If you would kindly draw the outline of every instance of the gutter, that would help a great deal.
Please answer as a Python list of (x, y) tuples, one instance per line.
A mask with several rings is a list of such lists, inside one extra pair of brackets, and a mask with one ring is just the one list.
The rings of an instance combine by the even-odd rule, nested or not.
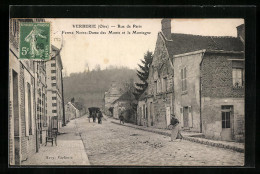
[(201, 101), (201, 87), (202, 89), (201, 84), (201, 66), (204, 56), (206, 50), (205, 49), (203, 53), (202, 51), (202, 59), (199, 65), (200, 67), (200, 73), (199, 86), (200, 84), (199, 89), (199, 93), (200, 107), (200, 133), (202, 133), (202, 113), (201, 115), (202, 111), (201, 106), (202, 106)]
[(62, 69), (61, 71), (61, 79), (62, 85), (61, 83), (62, 87), (62, 99), (63, 113), (63, 126), (66, 126), (66, 119), (65, 114), (64, 101), (64, 95), (63, 82), (63, 78)]

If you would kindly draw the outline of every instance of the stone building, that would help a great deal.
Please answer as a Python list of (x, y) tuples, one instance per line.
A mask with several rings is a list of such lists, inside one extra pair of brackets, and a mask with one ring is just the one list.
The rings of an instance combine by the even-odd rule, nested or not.
[(225, 37), (203, 36), (184, 34), (171, 33), (170, 24), (171, 21), (167, 19), (162, 19), (162, 32), (158, 32), (158, 36), (154, 55), (154, 59), (149, 71), (148, 86), (146, 93), (141, 96), (138, 108), (139, 124), (161, 128), (166, 128), (169, 123), (169, 113), (173, 113), (179, 118), (182, 129), (197, 132), (202, 132), (209, 138), (225, 140), (243, 140), (244, 136), (244, 24), (237, 27), (238, 37)]
[[(19, 60), (18, 46), (19, 26), (19, 22), (42, 22), (45, 20), (39, 19), (10, 19), (9, 38), (9, 117), (8, 133), (9, 143), (9, 165), (20, 165), (22, 161), (26, 160), (34, 153), (38, 152), (40, 147), (40, 130), (37, 124), (42, 121), (37, 116), (38, 112), (37, 110), (36, 101), (38, 98), (37, 94), (38, 80), (36, 76), (38, 73), (36, 67), (41, 63), (36, 61), (30, 60)], [(43, 72), (41, 75), (44, 83), (44, 79), (46, 76)], [(45, 92), (45, 86), (44, 84), (41, 89)]]
[(80, 116), (80, 111), (76, 108), (74, 104), (70, 102), (68, 102), (65, 106), (65, 110), (66, 114), (65, 115), (65, 119), (66, 123), (70, 121), (72, 119), (79, 118)]
[(47, 100), (48, 109), (47, 107), (48, 118), (49, 116), (48, 121), (50, 125), (50, 128), (58, 128), (58, 129), (63, 125), (65, 121), (64, 116), (63, 91), (63, 82), (62, 71), (63, 67), (59, 49), (52, 45), (52, 47), (51, 60), (50, 60), (46, 62), (47, 82)]
[(105, 111), (108, 110), (113, 107), (112, 104), (112, 103), (122, 95), (122, 89), (121, 85), (115, 82), (112, 82), (111, 86), (107, 92), (105, 92), (104, 99), (104, 103)]
[(134, 95), (130, 92), (125, 92), (116, 100), (112, 103), (113, 107), (113, 117), (117, 119), (119, 119), (119, 117), (122, 113), (124, 115), (125, 119), (129, 122), (130, 122), (134, 123), (136, 119), (135, 120), (135, 116), (130, 114), (130, 110), (132, 110), (132, 105), (130, 104), (136, 103), (136, 101)]
[[(173, 58), (174, 72), (174, 93), (175, 99), (174, 103), (175, 113), (179, 118), (183, 129), (199, 132), (203, 132), (206, 137), (223, 140), (238, 140), (242, 138), (241, 132), (243, 132), (244, 116), (244, 91), (243, 87), (244, 57), (244, 46), (239, 37), (224, 37), (202, 36), (183, 34), (172, 34), (172, 40), (174, 54)], [(239, 79), (239, 87), (235, 88), (235, 82)], [(182, 41), (185, 40), (185, 44), (180, 45), (180, 41)]]
[(149, 70), (148, 85), (146, 92), (142, 95), (140, 100), (138, 104), (137, 114), (138, 116), (137, 120), (140, 125), (151, 126), (158, 128), (167, 128), (170, 123), (170, 116), (173, 112), (173, 103), (174, 99), (173, 88), (173, 69), (171, 61), (172, 54), (171, 47), (170, 42), (169, 44), (171, 38), (165, 38), (172, 35), (168, 34), (171, 30), (170, 21), (169, 19), (162, 19), (162, 32), (159, 32), (157, 38), (156, 45), (153, 57), (153, 61), (151, 65)]
[(35, 92), (36, 101), (35, 99), (36, 105), (36, 118), (37, 134), (39, 138), (39, 142), (37, 146), (41, 147), (38, 145), (41, 144), (45, 144), (48, 129), (47, 112), (47, 94), (46, 75), (46, 62), (44, 61), (38, 61), (40, 62), (35, 62), (35, 68), (34, 66), (35, 72), (35, 88), (36, 94)]

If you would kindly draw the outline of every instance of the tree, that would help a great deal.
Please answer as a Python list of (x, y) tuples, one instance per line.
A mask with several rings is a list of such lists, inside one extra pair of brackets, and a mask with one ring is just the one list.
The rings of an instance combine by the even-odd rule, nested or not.
[(152, 52), (148, 51), (147, 51), (144, 56), (144, 60), (141, 60), (142, 64), (143, 65), (138, 64), (138, 65), (140, 69), (141, 70), (137, 70), (137, 75), (141, 81), (141, 83), (135, 83), (136, 87), (134, 94), (137, 100), (142, 95), (147, 88), (148, 84), (147, 80), (149, 75), (149, 69), (152, 62), (153, 58)]
[(100, 65), (98, 64), (96, 65), (94, 70), (96, 71), (100, 71), (101, 69)]

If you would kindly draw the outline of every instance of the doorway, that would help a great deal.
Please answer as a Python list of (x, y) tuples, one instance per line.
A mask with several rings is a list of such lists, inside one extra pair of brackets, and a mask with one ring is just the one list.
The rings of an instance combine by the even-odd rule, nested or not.
[(19, 129), (20, 125), (19, 112), (19, 107), (18, 90), (18, 73), (14, 71), (12, 72), (13, 86), (13, 107), (14, 125), (14, 146), (15, 154), (14, 152), (15, 160), (15, 165), (19, 165), (20, 163), (20, 140)]
[(233, 138), (233, 130), (232, 132), (233, 126), (233, 106), (221, 106), (221, 110), (222, 124), (221, 139), (225, 141), (231, 141)]
[(171, 115), (170, 111), (170, 107), (166, 107), (166, 127), (167, 129), (170, 124), (171, 116), (170, 113)]
[(189, 128), (189, 116), (188, 107), (183, 107), (183, 121), (184, 125), (183, 123), (184, 127), (185, 128)]
[(150, 118), (151, 126), (155, 125), (154, 124), (153, 115), (153, 104), (154, 103), (150, 102)]

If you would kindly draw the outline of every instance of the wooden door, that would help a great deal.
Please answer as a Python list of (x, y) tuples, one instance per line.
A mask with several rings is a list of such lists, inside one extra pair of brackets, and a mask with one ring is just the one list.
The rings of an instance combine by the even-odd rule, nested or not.
[(232, 132), (233, 122), (232, 124), (233, 120), (233, 114), (232, 109), (233, 111), (233, 106), (222, 106), (221, 116), (222, 118), (222, 126), (221, 139), (227, 141), (233, 140), (232, 139), (233, 135)]
[(12, 94), (13, 92), (13, 109), (14, 127), (14, 151), (15, 165), (19, 165), (21, 160), (21, 156), (20, 139), (20, 130), (19, 132), (20, 126), (19, 109), (19, 99), (18, 92), (19, 88), (18, 83), (18, 72), (17, 74), (14, 70), (12, 76), (13, 89)]
[(152, 127), (154, 125), (154, 121), (153, 114), (154, 116), (153, 111), (153, 104), (154, 103), (150, 102), (150, 122)]
[(189, 118), (188, 107), (184, 107), (183, 110), (183, 120), (184, 126), (185, 128), (189, 128)]
[(170, 107), (166, 107), (166, 126), (168, 127), (170, 124), (171, 115), (169, 114), (171, 114), (170, 111)]

